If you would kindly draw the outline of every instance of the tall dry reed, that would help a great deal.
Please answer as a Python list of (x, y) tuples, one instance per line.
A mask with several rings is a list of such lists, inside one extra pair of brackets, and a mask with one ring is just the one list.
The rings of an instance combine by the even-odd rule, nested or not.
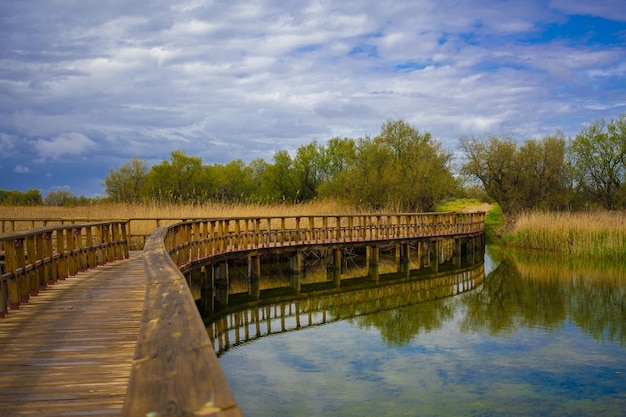
[(44, 206), (0, 206), (0, 218), (53, 219), (61, 218), (70, 219), (76, 218), (105, 219), (152, 218), (170, 218), (174, 219), (191, 218), (213, 218), (217, 217), (280, 216), (339, 214), (358, 214), (357, 210), (352, 207), (342, 205), (333, 200), (324, 200), (294, 205), (284, 204), (269, 205), (257, 204), (228, 204), (214, 203), (192, 204), (176, 204), (166, 205), (153, 203), (143, 204), (109, 203), (100, 203), (86, 206), (68, 207)]
[(621, 259), (626, 258), (626, 212), (620, 211), (594, 211), (592, 212), (532, 212), (519, 215), (516, 220), (513, 230), (505, 236), (506, 244), (519, 247), (565, 253), (575, 256), (592, 257), (603, 257), (609, 259)]

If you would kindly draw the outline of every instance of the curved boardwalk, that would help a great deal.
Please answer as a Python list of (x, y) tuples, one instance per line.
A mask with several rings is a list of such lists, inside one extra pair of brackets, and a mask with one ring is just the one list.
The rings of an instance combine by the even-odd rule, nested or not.
[(143, 312), (146, 283), (142, 252), (134, 252), (128, 260), (117, 261), (86, 271), (50, 286), (0, 320), (0, 416), (110, 416), (121, 415)]

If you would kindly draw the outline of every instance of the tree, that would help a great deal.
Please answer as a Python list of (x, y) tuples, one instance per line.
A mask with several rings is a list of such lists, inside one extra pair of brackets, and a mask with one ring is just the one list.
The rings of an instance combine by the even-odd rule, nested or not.
[(35, 189), (31, 189), (25, 192), (21, 192), (16, 190), (11, 191), (5, 190), (0, 190), (0, 205), (26, 206), (32, 206), (39, 205), (43, 204), (43, 199), (39, 190)]
[(531, 139), (525, 142), (518, 150), (519, 168), (521, 173), (520, 192), (523, 199), (522, 206), (526, 208), (559, 209), (568, 208), (571, 198), (572, 183), (571, 178), (571, 170), (566, 158), (566, 142), (562, 132), (556, 132), (555, 135), (547, 136), (540, 140)]
[(293, 160), (293, 175), (294, 185), (297, 190), (297, 201), (306, 201), (311, 200), (317, 197), (319, 187), (323, 179), (324, 167), (324, 148), (315, 141), (299, 147)]
[(240, 159), (228, 163), (224, 165), (217, 164), (212, 166), (213, 174), (213, 179), (215, 186), (215, 194), (214, 198), (217, 200), (233, 202), (242, 200), (253, 194), (255, 188), (253, 168), (248, 166)]
[(574, 163), (575, 178), (579, 192), (583, 194), (589, 201), (598, 202), (606, 209), (616, 208), (624, 192), (624, 186), (626, 167), (626, 113), (619, 118), (608, 123), (603, 119), (597, 121), (582, 130), (576, 137), (572, 143), (570, 149)]
[(322, 179), (318, 189), (318, 194), (325, 197), (338, 196), (345, 196), (345, 186), (349, 168), (354, 165), (356, 157), (356, 141), (351, 138), (340, 138), (336, 137), (329, 140), (323, 152), (323, 161), (321, 165), (322, 172), (321, 173)]
[(59, 189), (61, 190), (52, 191), (47, 194), (44, 200), (46, 205), (59, 206), (76, 206), (78, 203), (78, 198), (74, 194), (67, 190)]
[(136, 202), (140, 200), (142, 190), (145, 184), (147, 174), (148, 170), (146, 161), (135, 158), (132, 161), (126, 162), (117, 170), (111, 168), (109, 174), (105, 178), (105, 191), (109, 198), (115, 201), (121, 202), (132, 203)]
[(330, 141), (324, 160), (327, 167), (324, 171), (324, 181), (321, 186), (322, 194), (339, 196), (351, 203), (361, 205), (371, 209), (386, 208), (407, 211), (433, 210), (438, 202), (450, 195), (458, 185), (450, 170), (451, 153), (444, 151), (442, 145), (433, 139), (429, 132), (421, 133), (415, 128), (402, 120), (390, 120), (382, 125), (380, 134), (373, 138), (367, 137), (356, 140), (336, 138)]
[(146, 176), (145, 184), (143, 188), (143, 194), (148, 197), (156, 199), (160, 201), (195, 202), (203, 201), (207, 199), (209, 194), (207, 190), (212, 188), (208, 176), (208, 171), (204, 168), (203, 163), (201, 158), (188, 156), (181, 150), (171, 152), (170, 161), (165, 160), (161, 164), (153, 166)]
[(274, 154), (273, 163), (268, 165), (262, 174), (261, 181), (261, 195), (270, 201), (274, 202), (287, 201), (292, 202), (296, 200), (298, 194), (298, 190), (295, 184), (293, 176), (293, 162), (287, 151), (279, 151)]
[(500, 138), (496, 136), (490, 136), (485, 139), (474, 137), (462, 137), (459, 142), (465, 157), (465, 162), (461, 169), (463, 173), (479, 179), (488, 195), (498, 203), (504, 212), (511, 212), (520, 209), (522, 198), (519, 186), (522, 179), (521, 176), (522, 172), (518, 163), (517, 152), (517, 145), (509, 138)]
[(541, 140), (529, 139), (519, 147), (511, 138), (492, 136), (483, 139), (474, 137), (461, 137), (461, 148), (465, 154), (465, 161), (461, 172), (479, 179), (487, 194), (499, 204), (505, 213), (534, 208), (558, 209), (567, 207), (571, 198), (571, 183), (570, 168), (566, 159), (566, 143), (562, 133), (558, 132)]

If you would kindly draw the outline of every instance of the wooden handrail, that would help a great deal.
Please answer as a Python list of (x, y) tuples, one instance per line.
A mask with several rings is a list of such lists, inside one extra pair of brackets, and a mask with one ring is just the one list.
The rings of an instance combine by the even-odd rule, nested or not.
[[(228, 253), (294, 246), (309, 246), (313, 245), (370, 243), (428, 238), (447, 238), (484, 233), (485, 212), (474, 213), (407, 213), (385, 214), (329, 215), (234, 218), (227, 219), (223, 218), (190, 220), (168, 227), (164, 240), (166, 249), (174, 263), (180, 268), (191, 263)], [(247, 224), (255, 224), (252, 229)]]
[(35, 295), (42, 289), (60, 279), (75, 275), (79, 272), (109, 262), (130, 257), (126, 230), (127, 220), (116, 220), (91, 223), (40, 227), (24, 231), (0, 234), (0, 245), (3, 250), (4, 263), (0, 277), (0, 317), (4, 317), (9, 309), (17, 309), (21, 303), (28, 302), (30, 296)]
[(184, 277), (164, 249), (168, 230), (176, 230), (177, 226), (158, 228), (149, 238), (144, 249), (144, 257), (147, 285), (144, 313), (123, 412), (124, 417), (199, 415), (233, 417), (242, 415), (235, 401), (222, 371), (205, 327)]

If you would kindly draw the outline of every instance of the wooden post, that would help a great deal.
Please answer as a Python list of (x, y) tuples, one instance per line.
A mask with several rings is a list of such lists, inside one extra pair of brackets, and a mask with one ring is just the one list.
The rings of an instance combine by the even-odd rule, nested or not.
[(130, 240), (129, 235), (127, 229), (127, 223), (121, 223), (120, 225), (121, 237), (121, 241), (122, 259), (129, 259), (130, 244)]
[(300, 251), (301, 250), (296, 250), (295, 254), (290, 258), (291, 274), (291, 286), (294, 291), (299, 294), (301, 290), (301, 281), (303, 277), (304, 273), (304, 267), (303, 256)]
[(85, 229), (86, 236), (85, 237), (85, 244), (87, 249), (86, 260), (89, 268), (94, 268), (97, 264), (96, 260), (97, 254), (94, 246), (93, 227), (88, 225)]
[(17, 267), (16, 260), (16, 240), (5, 240), (4, 242), (5, 264), (6, 272), (14, 274), (7, 281), (7, 288), (8, 298), (7, 304), (10, 309), (19, 309), (20, 299), (18, 279), (16, 271)]
[(83, 243), (82, 232), (82, 228), (78, 227), (73, 230), (74, 234), (75, 247), (76, 253), (75, 260), (76, 258), (76, 270), (82, 272), (86, 270), (87, 263), (86, 260), (86, 255)]
[(336, 289), (341, 286), (341, 272), (342, 268), (341, 251), (341, 247), (334, 247), (333, 250), (333, 277)]
[(58, 277), (57, 272), (57, 268), (55, 268), (55, 263), (53, 257), (52, 232), (47, 232), (43, 234), (44, 257), (45, 271), (44, 273), (47, 286), (48, 285), (54, 285)]
[(28, 264), (30, 264), (30, 267), (28, 271), (25, 271), (25, 277), (28, 284), (29, 296), (35, 296), (38, 294), (39, 286), (39, 279), (38, 275), (39, 271), (39, 266), (40, 254), (36, 250), (35, 239), (37, 235), (30, 235), (26, 237), (26, 251), (28, 259)]
[(253, 296), (258, 300), (260, 297), (260, 280), (261, 268), (260, 255), (257, 250), (257, 252), (248, 255), (248, 293)]
[(295, 229), (295, 239), (292, 238), (292, 240), (295, 240), (295, 243), (299, 243), (301, 241), (300, 234), (300, 217), (296, 217), (295, 220), (296, 224)]
[[(438, 239), (435, 239), (432, 241), (433, 245), (433, 249), (435, 260), (433, 264), (432, 263), (433, 272), (438, 272), (439, 261), (440, 243)], [(429, 257), (432, 258), (432, 257), (433, 256)]]
[(369, 260), (368, 264), (369, 276), (373, 278), (376, 283), (380, 282), (379, 281), (379, 258), (380, 254), (379, 252), (379, 248), (376, 244), (375, 246), (368, 246), (366, 250), (369, 254), (368, 258)]
[(216, 221), (210, 221), (209, 235), (209, 239), (207, 245), (207, 250), (208, 254), (214, 255), (216, 251), (217, 247), (216, 242), (216, 229), (215, 224), (216, 226)]
[(280, 241), (281, 246), (284, 246), (286, 237), (285, 234), (286, 234), (285, 225), (285, 218), (283, 217), (281, 217)]

